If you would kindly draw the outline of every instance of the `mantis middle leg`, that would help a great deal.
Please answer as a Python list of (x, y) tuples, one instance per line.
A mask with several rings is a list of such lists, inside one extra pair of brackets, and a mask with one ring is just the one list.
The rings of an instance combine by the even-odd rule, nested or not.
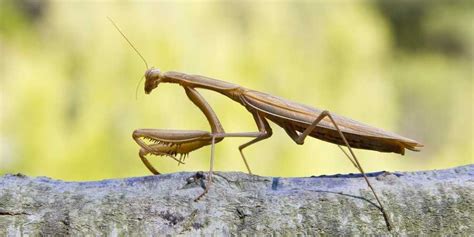
[(253, 112), (254, 118), (257, 123), (257, 127), (259, 128), (259, 132), (253, 132), (231, 133), (225, 133), (217, 134), (213, 135), (211, 147), (210, 172), (209, 170), (208, 181), (206, 187), (202, 194), (197, 197), (194, 201), (197, 201), (207, 193), (211, 184), (212, 180), (212, 175), (214, 159), (214, 152), (215, 144), (214, 140), (217, 138), (232, 137), (255, 137), (254, 139), (238, 147), (242, 156), (244, 162), (250, 174), (251, 172), (245, 157), (242, 152), (242, 149), (252, 144), (267, 138), (272, 135), (272, 131), (267, 121), (256, 112)]
[(260, 115), (256, 112), (252, 112), (254, 119), (256, 122), (259, 131), (257, 132), (228, 133), (225, 132), (220, 122), (215, 113), (210, 106), (200, 94), (194, 88), (188, 87), (184, 87), (186, 93), (189, 99), (197, 106), (198, 106), (205, 115), (211, 127), (212, 132), (211, 151), (210, 168), (208, 177), (208, 181), (204, 192), (195, 199), (196, 201), (206, 194), (211, 184), (214, 158), (215, 143), (221, 140), (225, 137), (254, 137), (256, 138), (240, 146), (239, 147), (239, 151), (248, 171), (251, 175), (251, 171), (242, 150), (246, 147), (252, 144), (267, 138), (272, 135), (272, 131), (267, 121)]
[(261, 134), (259, 136), (252, 140), (239, 146), (239, 151), (244, 162), (249, 173), (250, 174), (252, 174), (251, 170), (244, 155), (243, 150), (245, 148), (253, 144), (268, 138), (272, 136), (273, 132), (266, 119), (262, 118), (263, 117), (257, 113), (259, 112), (252, 112), (253, 116), (259, 130)]

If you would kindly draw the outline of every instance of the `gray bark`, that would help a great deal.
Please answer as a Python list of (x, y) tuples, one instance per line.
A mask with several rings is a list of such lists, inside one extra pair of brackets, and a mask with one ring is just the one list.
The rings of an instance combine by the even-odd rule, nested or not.
[(43, 177), (32, 178), (21, 175), (7, 175), (0, 177), (0, 236), (31, 235), (122, 235), (148, 236), (179, 235), (189, 236), (214, 234), (218, 236), (248, 234), (282, 236), (299, 234), (308, 235), (444, 235), (472, 235), (474, 231), (473, 223), (474, 209), (474, 164), (446, 170), (406, 173), (372, 173), (369, 178), (389, 213), (394, 230), (388, 232), (381, 213), (374, 204), (375, 200), (362, 177), (354, 174), (300, 178), (283, 178), (263, 177), (234, 172), (216, 172), (209, 193), (196, 203), (192, 200), (203, 191), (201, 179), (193, 183), (189, 178), (195, 174), (186, 172), (162, 175), (88, 182), (66, 182)]

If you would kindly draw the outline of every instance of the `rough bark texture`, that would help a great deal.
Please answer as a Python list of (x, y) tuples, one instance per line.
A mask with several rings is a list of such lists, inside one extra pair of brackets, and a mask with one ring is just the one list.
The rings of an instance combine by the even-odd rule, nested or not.
[(175, 235), (214, 235), (263, 234), (281, 236), (297, 234), (310, 235), (426, 235), (472, 235), (474, 212), (474, 165), (444, 170), (407, 173), (371, 173), (370, 179), (386, 208), (394, 228), (393, 232), (388, 232), (381, 214), (374, 204), (374, 199), (361, 175), (343, 175), (300, 178), (284, 178), (262, 177), (233, 172), (227, 173), (217, 172), (213, 177), (214, 183), (209, 193), (198, 202), (192, 200), (203, 191), (201, 181), (190, 182), (189, 178), (195, 173), (183, 173), (89, 182), (66, 182), (43, 177), (32, 178), (21, 175), (6, 175), (0, 178), (0, 236), (31, 235), (74, 235), (83, 234), (115, 236), (120, 235), (152, 236)]

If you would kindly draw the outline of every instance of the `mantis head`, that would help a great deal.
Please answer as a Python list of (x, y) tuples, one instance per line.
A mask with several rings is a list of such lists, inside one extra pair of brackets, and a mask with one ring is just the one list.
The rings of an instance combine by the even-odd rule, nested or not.
[(145, 84), (144, 89), (146, 94), (148, 94), (154, 89), (157, 87), (161, 80), (162, 75), (159, 69), (156, 69), (152, 67), (145, 72)]

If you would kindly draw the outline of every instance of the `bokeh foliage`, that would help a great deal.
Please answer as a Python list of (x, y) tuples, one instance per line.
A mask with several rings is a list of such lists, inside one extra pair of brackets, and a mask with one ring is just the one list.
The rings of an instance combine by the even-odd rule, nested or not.
[[(266, 2), (258, 3), (234, 1), (216, 2), (46, 1), (25, 1), (1, 0), (0, 12), (0, 173), (25, 173), (29, 175), (41, 175), (70, 180), (87, 180), (144, 175), (149, 174), (138, 158), (138, 147), (131, 138), (132, 131), (138, 128), (209, 129), (204, 116), (188, 100), (180, 86), (163, 84), (151, 95), (145, 96), (140, 85), (139, 98), (135, 100), (135, 87), (146, 68), (105, 17), (112, 17), (151, 64), (165, 71), (174, 70), (210, 76), (328, 110), (421, 141), (426, 146), (421, 153), (408, 152), (405, 157), (362, 150), (357, 152), (366, 170), (410, 170), (445, 168), (473, 162), (473, 59), (474, 51), (473, 4), (468, 1), (353, 1)], [(296, 176), (350, 172), (356, 172), (336, 146), (313, 139), (307, 140), (304, 146), (296, 146), (279, 127), (274, 126), (274, 137), (245, 150), (255, 173), (263, 175)], [(202, 91), (221, 119), (226, 131), (255, 131), (255, 126), (250, 115), (240, 106), (216, 93)], [(246, 171), (236, 147), (248, 140), (228, 138), (216, 147), (216, 169)], [(190, 154), (186, 165), (177, 167), (175, 162), (167, 158), (152, 159), (160, 171), (208, 170), (209, 149), (203, 149)]]

